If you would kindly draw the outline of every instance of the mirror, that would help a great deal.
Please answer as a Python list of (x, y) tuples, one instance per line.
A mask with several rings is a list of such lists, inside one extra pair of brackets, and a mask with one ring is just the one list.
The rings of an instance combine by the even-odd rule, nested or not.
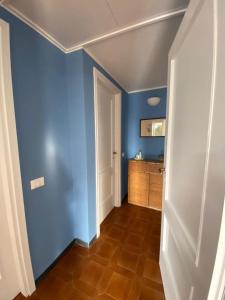
[(161, 118), (157, 119), (144, 119), (140, 120), (140, 136), (143, 137), (164, 137), (165, 135), (165, 127), (166, 119), (164, 118)]

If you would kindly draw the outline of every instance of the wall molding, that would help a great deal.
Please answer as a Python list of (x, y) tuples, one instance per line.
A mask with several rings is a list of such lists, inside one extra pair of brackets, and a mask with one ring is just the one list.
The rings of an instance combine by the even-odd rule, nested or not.
[(1, 6), (7, 11), (13, 15), (37, 32), (60, 50), (65, 54), (67, 54), (75, 52), (81, 50), (83, 50), (97, 63), (117, 82), (121, 87), (123, 90), (127, 92), (127, 91), (122, 85), (118, 79), (104, 66), (103, 65), (88, 49), (86, 49), (82, 46), (73, 51), (69, 51), (61, 44), (49, 34), (44, 30), (29, 19), (24, 15), (17, 10), (4, 4), (5, 0), (0, 1), (0, 6)]
[(160, 89), (165, 88), (167, 88), (167, 85), (161, 85), (163, 86), (158, 86), (150, 88), (151, 87), (148, 88), (136, 90), (128, 91), (128, 94), (136, 93), (148, 91)]
[(74, 239), (74, 244), (76, 244), (80, 246), (85, 248), (89, 248), (93, 245), (97, 238), (96, 234), (89, 242), (84, 242), (83, 240), (77, 239), (79, 238)]
[(71, 241), (64, 249), (55, 259), (46, 269), (35, 281), (35, 282), (37, 285), (40, 281), (41, 280), (52, 270), (63, 256), (76, 244), (76, 240), (75, 239)]
[(180, 9), (174, 10), (161, 14), (152, 17), (144, 21), (132, 24), (132, 25), (124, 27), (118, 30), (111, 32), (107, 34), (101, 35), (93, 39), (91, 39), (68, 48), (65, 47), (57, 40), (50, 34), (41, 27), (31, 20), (18, 10), (11, 5), (7, 4), (7, 0), (0, 0), (0, 5), (7, 11), (13, 15), (37, 32), (64, 53), (66, 54), (78, 51), (83, 49), (86, 53), (102, 67), (121, 87), (125, 91), (129, 94), (147, 91), (159, 89), (163, 88), (167, 88), (167, 85), (146, 88), (144, 89), (133, 90), (129, 91), (123, 86), (118, 78), (112, 74), (92, 52), (85, 47), (101, 41), (136, 29), (172, 18), (176, 17), (185, 13), (187, 9)]
[(176, 17), (185, 13), (187, 9), (185, 8), (186, 9), (182, 9), (172, 10), (168, 12), (154, 16), (144, 21), (132, 24), (133, 25), (123, 27), (120, 29), (111, 32), (107, 34), (104, 34), (92, 39), (83, 42), (78, 44), (74, 44), (74, 46), (70, 47), (65, 51), (68, 52), (66, 53), (75, 51), (85, 46), (89, 46), (93, 44), (109, 38), (117, 36), (127, 32), (135, 30), (141, 28), (145, 26), (154, 24), (172, 18)]
[(31, 20), (18, 10), (11, 5), (7, 4), (7, 0), (0, 0), (0, 5), (7, 11), (13, 15), (37, 32), (64, 53), (66, 54), (78, 51), (83, 49), (88, 55), (92, 58), (112, 77), (121, 87), (121, 88), (129, 94), (132, 93), (142, 92), (150, 90), (165, 88), (167, 87), (166, 85), (149, 88), (136, 90), (128, 91), (112, 73), (102, 64), (100, 60), (96, 58), (94, 54), (89, 50), (85, 47), (106, 39), (128, 32), (136, 29), (172, 18), (181, 15), (185, 13), (187, 9), (179, 9), (170, 11), (150, 18), (144, 21), (132, 24), (132, 25), (124, 27), (118, 30), (111, 32), (107, 34), (101, 35), (93, 39), (91, 39), (68, 48), (64, 47), (61, 43), (41, 27)]
[(1, 6), (7, 11), (16, 17), (30, 27), (35, 31), (39, 33), (41, 36), (45, 38), (51, 43), (63, 52), (66, 53), (66, 48), (52, 36), (43, 29), (38, 25), (25, 16), (24, 14), (20, 12), (12, 6), (11, 5), (7, 5), (5, 4), (5, 0), (1, 1), (3, 2), (0, 2), (0, 6)]
[(144, 21), (135, 23), (129, 26), (122, 27), (121, 29), (115, 30), (111, 32), (106, 34), (100, 35), (92, 39), (87, 40), (83, 42), (74, 44), (73, 46), (67, 48), (61, 44), (61, 43), (45, 30), (27, 17), (22, 13), (11, 5), (7, 4), (7, 0), (0, 0), (0, 5), (6, 10), (15, 16), (33, 29), (44, 37), (58, 48), (65, 53), (68, 53), (80, 50), (85, 46), (91, 45), (98, 42), (133, 30), (149, 25), (172, 18), (182, 15), (186, 12), (187, 8), (173, 10), (154, 16)]
[(101, 67), (106, 73), (112, 77), (112, 79), (114, 79), (120, 87), (121, 88), (128, 93), (127, 91), (120, 82), (120, 80), (118, 80), (118, 78), (109, 71), (100, 61), (95, 55), (93, 55), (91, 51), (85, 48), (80, 48), (85, 52)]

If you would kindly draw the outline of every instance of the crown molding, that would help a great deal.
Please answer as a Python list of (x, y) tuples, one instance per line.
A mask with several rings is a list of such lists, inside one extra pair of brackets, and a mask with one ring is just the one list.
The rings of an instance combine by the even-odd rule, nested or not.
[(141, 89), (137, 90), (128, 91), (128, 94), (136, 93), (141, 92), (149, 91), (165, 88), (167, 88), (167, 85), (161, 85), (163, 86), (158, 86), (150, 88)]
[(41, 35), (45, 38), (55, 46), (63, 52), (66, 53), (67, 49), (59, 42), (52, 36), (48, 33), (45, 30), (35, 23), (28, 18), (22, 13), (9, 4), (5, 4), (5, 0), (3, 0), (0, 2), (0, 6), (1, 6), (10, 13), (15, 16), (30, 27)]
[(143, 92), (145, 91), (158, 89), (167, 87), (166, 85), (162, 86), (131, 91), (127, 91), (116, 77), (108, 71), (106, 67), (102, 64), (100, 60), (96, 58), (94, 54), (89, 50), (85, 47), (106, 39), (117, 36), (130, 31), (149, 25), (172, 18), (177, 16), (182, 15), (186, 12), (187, 8), (181, 9), (173, 10), (150, 18), (144, 21), (128, 26), (124, 27), (120, 29), (107, 34), (101, 35), (93, 39), (88, 40), (68, 48), (65, 47), (51, 35), (42, 28), (19, 11), (11, 5), (7, 4), (7, 0), (0, 0), (0, 5), (7, 11), (19, 19), (41, 35), (45, 38), (64, 53), (66, 54), (74, 52), (82, 49), (94, 60), (119, 84), (123, 90), (129, 94), (139, 92)]
[(33, 22), (32, 21), (17, 10), (8, 5), (7, 6), (3, 3), (7, 1), (5, 0), (1, 0), (0, 2), (0, 6), (1, 6), (6, 10), (19, 19), (26, 24), (45, 38), (51, 43), (61, 50), (63, 52), (66, 54), (77, 51), (82, 49), (95, 61), (115, 80), (121, 87), (122, 88), (127, 92), (117, 79), (116, 76), (112, 75), (107, 69), (90, 51), (86, 49), (82, 46), (76, 48), (76, 50), (72, 51), (68, 51), (65, 47), (56, 40), (49, 34), (39, 26)]
[(178, 9), (180, 10), (175, 10), (165, 13), (152, 17), (144, 21), (128, 26), (124, 27), (120, 29), (107, 34), (101, 35), (93, 39), (87, 40), (81, 43), (73, 45), (73, 46), (68, 48), (65, 53), (69, 53), (77, 50), (85, 46), (89, 46), (100, 41), (113, 37), (120, 35), (127, 32), (132, 31), (145, 26), (149, 25), (172, 18), (177, 17), (175, 16), (183, 15), (186, 11), (188, 9)]
[(67, 48), (65, 47), (51, 35), (47, 32), (41, 27), (31, 20), (18, 10), (11, 5), (7, 4), (7, 0), (0, 0), (0, 6), (25, 23), (44, 37), (58, 48), (65, 53), (69, 53), (83, 49), (84, 46), (88, 46), (98, 42), (118, 35), (152, 24), (182, 15), (186, 12), (187, 8), (181, 9), (173, 10), (150, 18), (144, 21), (140, 22), (127, 26), (115, 31), (113, 31), (107, 34), (101, 35), (93, 39), (87, 40), (81, 43), (74, 44), (72, 47)]

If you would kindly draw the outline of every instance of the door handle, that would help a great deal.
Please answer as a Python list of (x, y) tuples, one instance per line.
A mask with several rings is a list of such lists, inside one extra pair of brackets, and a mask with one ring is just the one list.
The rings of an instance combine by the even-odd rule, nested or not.
[(114, 151), (113, 150), (113, 155), (116, 155), (118, 153)]

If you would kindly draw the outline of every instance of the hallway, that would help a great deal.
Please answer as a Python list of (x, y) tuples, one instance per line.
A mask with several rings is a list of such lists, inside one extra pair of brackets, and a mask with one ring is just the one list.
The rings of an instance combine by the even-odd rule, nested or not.
[[(156, 211), (124, 203), (121, 208), (114, 208), (101, 226), (101, 237), (88, 249), (75, 245), (61, 258), (53, 269), (45, 276), (41, 279), (33, 296), (27, 299), (40, 300), (86, 300), (90, 299), (109, 300), (121, 300), (125, 299), (134, 300), (164, 300), (164, 295), (158, 262), (159, 258), (160, 228), (161, 213)], [(19, 296), (14, 300), (21, 300), (26, 298)]]

